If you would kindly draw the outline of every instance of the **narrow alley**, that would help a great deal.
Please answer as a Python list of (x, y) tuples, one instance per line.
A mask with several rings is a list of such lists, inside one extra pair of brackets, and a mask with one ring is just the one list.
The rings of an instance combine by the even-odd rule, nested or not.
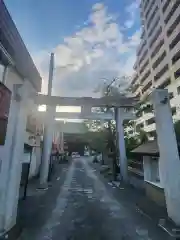
[[(137, 210), (130, 207), (122, 202), (113, 195), (113, 191), (119, 191), (119, 189), (114, 189), (109, 185), (103, 181), (96, 171), (93, 168), (89, 162), (88, 158), (81, 158), (73, 160), (71, 164), (63, 169), (63, 174), (56, 179), (57, 186), (62, 181), (61, 187), (57, 187), (55, 191), (58, 191), (56, 199), (52, 205), (50, 211), (44, 215), (43, 220), (36, 223), (37, 219), (30, 219), (33, 223), (31, 227), (24, 230), (19, 240), (44, 240), (48, 239), (59, 240), (66, 240), (70, 239), (79, 240), (87, 239), (99, 240), (134, 239), (132, 240), (140, 239), (149, 240), (168, 239), (166, 234), (162, 231), (150, 220), (140, 214)], [(42, 206), (41, 212), (47, 211), (51, 204), (50, 203), (46, 206)], [(53, 200), (56, 197), (51, 196)]]

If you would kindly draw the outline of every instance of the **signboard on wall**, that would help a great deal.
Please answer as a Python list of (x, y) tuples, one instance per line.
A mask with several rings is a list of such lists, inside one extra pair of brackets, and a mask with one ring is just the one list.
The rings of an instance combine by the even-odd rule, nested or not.
[(11, 98), (11, 92), (4, 84), (0, 82), (0, 145), (4, 145), (5, 143), (7, 128), (8, 119), (9, 115), (10, 104)]

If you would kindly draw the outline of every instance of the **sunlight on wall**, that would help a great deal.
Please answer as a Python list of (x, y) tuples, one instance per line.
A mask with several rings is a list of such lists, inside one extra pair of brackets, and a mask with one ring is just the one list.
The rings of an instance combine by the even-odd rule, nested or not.
[(64, 123), (69, 122), (73, 122), (80, 123), (84, 121), (83, 119), (69, 119), (59, 118), (55, 118), (55, 121), (63, 121)]
[(74, 113), (72, 112), (79, 113), (81, 112), (81, 107), (79, 106), (57, 106), (56, 108), (56, 112), (71, 112)]
[[(61, 112), (68, 113), (66, 112), (76, 113), (80, 113), (81, 111), (81, 107), (79, 106), (56, 106), (56, 112)], [(43, 112), (47, 111), (46, 110), (46, 105), (41, 105), (38, 107), (38, 111)]]

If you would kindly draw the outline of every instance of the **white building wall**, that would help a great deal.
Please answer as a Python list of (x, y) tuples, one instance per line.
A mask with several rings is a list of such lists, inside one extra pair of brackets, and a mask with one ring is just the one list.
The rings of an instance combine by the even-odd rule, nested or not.
[[(169, 78), (170, 82), (164, 87), (161, 88), (167, 88), (169, 92), (173, 92), (174, 97), (170, 101), (171, 106), (176, 108), (176, 112), (173, 116), (174, 121), (180, 120), (180, 93), (176, 90), (180, 85), (180, 75), (175, 78), (175, 73), (178, 69), (180, 73), (180, 69), (180, 35), (175, 44), (174, 40), (180, 32), (180, 2), (177, 0), (170, 1), (168, 0), (161, 1), (163, 0), (141, 0), (140, 9), (141, 7), (141, 19), (143, 24), (142, 27), (143, 31), (141, 42), (138, 48), (137, 53), (137, 60), (134, 66), (136, 73), (132, 83), (134, 87), (134, 91), (135, 95), (139, 94), (141, 98), (148, 94), (152, 91), (152, 88), (156, 88), (162, 86)], [(155, 124), (150, 124), (148, 125), (146, 121), (151, 118), (153, 113), (152, 114), (144, 113), (142, 117), (138, 119), (137, 123), (144, 122), (144, 131), (150, 132), (154, 131), (156, 128)], [(162, 74), (157, 80), (156, 75), (160, 73), (163, 68), (167, 64), (169, 69)], [(158, 62), (156, 68), (153, 67), (156, 62), (162, 55), (165, 50), (166, 56)], [(171, 61), (175, 55), (179, 58), (176, 62)], [(150, 69), (150, 73), (146, 78), (146, 74)], [(177, 22), (176, 27), (175, 22)], [(173, 42), (174, 44), (172, 48)]]
[[(26, 121), (26, 113), (28, 110), (28, 104), (23, 101), (17, 101), (14, 97), (14, 84), (24, 84), (25, 81), (19, 76), (15, 69), (8, 67), (5, 79), (5, 85), (12, 91), (12, 96), (9, 114), (6, 137), (5, 144), (6, 145), (0, 146), (0, 182), (0, 231), (9, 230), (16, 222), (17, 205), (19, 196), (19, 190), (21, 174), (22, 169), (23, 149), (23, 143), (25, 139), (25, 135), (26, 133), (25, 129)], [(34, 171), (34, 164), (31, 171)], [(22, 124), (20, 123), (22, 119)], [(22, 149), (22, 154), (20, 153)]]

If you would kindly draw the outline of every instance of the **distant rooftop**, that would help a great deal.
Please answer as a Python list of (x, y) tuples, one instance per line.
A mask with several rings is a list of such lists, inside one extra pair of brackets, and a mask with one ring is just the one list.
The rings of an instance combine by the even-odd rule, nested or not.
[(24, 79), (27, 78), (31, 82), (33, 86), (37, 91), (41, 91), (41, 82), (42, 80), (40, 75), (27, 49), (13, 21), (5, 5), (3, 0), (0, 0), (0, 58), (3, 59), (4, 63), (7, 64), (4, 60), (3, 57), (6, 52), (9, 55), (13, 62), (15, 67), (18, 72)]

